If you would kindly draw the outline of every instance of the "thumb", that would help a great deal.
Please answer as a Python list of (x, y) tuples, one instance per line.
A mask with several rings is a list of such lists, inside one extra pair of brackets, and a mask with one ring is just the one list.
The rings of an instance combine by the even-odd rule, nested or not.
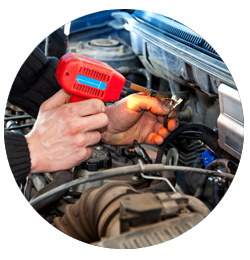
[(70, 98), (71, 95), (62, 89), (55, 94), (43, 103), (40, 108), (41, 111), (45, 111), (50, 109), (53, 108), (59, 107), (69, 102)]

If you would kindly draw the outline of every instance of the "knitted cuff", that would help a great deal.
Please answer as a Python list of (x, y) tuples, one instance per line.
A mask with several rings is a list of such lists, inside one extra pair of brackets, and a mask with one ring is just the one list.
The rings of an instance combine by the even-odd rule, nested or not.
[(27, 113), (33, 117), (36, 118), (41, 104), (61, 89), (56, 79), (55, 74), (56, 69), (58, 64), (58, 59), (53, 57), (47, 58), (39, 48), (36, 48), (27, 59), (19, 71), (11, 88), (8, 100), (10, 103), (19, 107)]
[(31, 164), (30, 154), (28, 146), (26, 139), (23, 134), (12, 132), (7, 132), (9, 133), (4, 133), (6, 152), (10, 167), (15, 178), (17, 183), (24, 181), (26, 177), (29, 173), (30, 172)]

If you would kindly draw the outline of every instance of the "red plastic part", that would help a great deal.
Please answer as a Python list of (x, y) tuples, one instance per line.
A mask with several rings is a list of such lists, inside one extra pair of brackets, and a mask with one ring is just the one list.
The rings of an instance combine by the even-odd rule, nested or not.
[[(115, 101), (119, 99), (120, 95), (126, 81), (125, 77), (118, 72), (107, 64), (102, 62), (91, 59), (75, 53), (66, 53), (60, 60), (56, 72), (56, 78), (60, 86), (66, 91), (72, 94), (70, 102), (75, 102), (86, 99), (93, 98), (97, 98), (105, 102), (111, 101)], [(90, 86), (84, 84), (80, 84), (76, 79), (78, 74), (107, 83), (105, 90), (100, 90)]]
[(69, 102), (70, 103), (72, 103), (82, 101), (86, 99), (87, 98), (79, 97), (81, 96), (71, 95)]

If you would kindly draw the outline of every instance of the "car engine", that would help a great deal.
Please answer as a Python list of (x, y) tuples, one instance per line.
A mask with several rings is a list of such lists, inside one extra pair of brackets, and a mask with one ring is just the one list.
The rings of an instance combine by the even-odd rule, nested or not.
[[(118, 71), (132, 82), (169, 97), (181, 98), (183, 102), (177, 107), (180, 126), (169, 135), (160, 146), (141, 144), (136, 140), (130, 146), (120, 145), (112, 146), (100, 142), (94, 146), (92, 156), (80, 165), (68, 170), (50, 173), (30, 174), (19, 188), (29, 203), (48, 223), (69, 236), (86, 243), (102, 247), (123, 249), (147, 247), (168, 241), (184, 233), (202, 221), (218, 204), (225, 195), (234, 178), (241, 158), (244, 135), (244, 121), (242, 107), (236, 86), (228, 69), (218, 54), (207, 42), (194, 32), (183, 25), (171, 19), (154, 13), (137, 10), (110, 10), (85, 16), (71, 22), (71, 30), (67, 40), (64, 36), (60, 37), (66, 52), (74, 52), (106, 63)], [(18, 131), (26, 134), (31, 130), (36, 120), (19, 108), (7, 103), (5, 115), (5, 131)], [(58, 43), (49, 37), (40, 45), (51, 56)], [(65, 51), (53, 53), (59, 58)]]

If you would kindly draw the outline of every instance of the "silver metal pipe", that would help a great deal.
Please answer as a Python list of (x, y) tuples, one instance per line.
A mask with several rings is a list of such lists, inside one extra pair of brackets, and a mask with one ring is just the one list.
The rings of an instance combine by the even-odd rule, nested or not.
[(49, 36), (47, 36), (45, 40), (45, 46), (44, 53), (45, 51), (45, 56), (48, 56), (49, 42)]

